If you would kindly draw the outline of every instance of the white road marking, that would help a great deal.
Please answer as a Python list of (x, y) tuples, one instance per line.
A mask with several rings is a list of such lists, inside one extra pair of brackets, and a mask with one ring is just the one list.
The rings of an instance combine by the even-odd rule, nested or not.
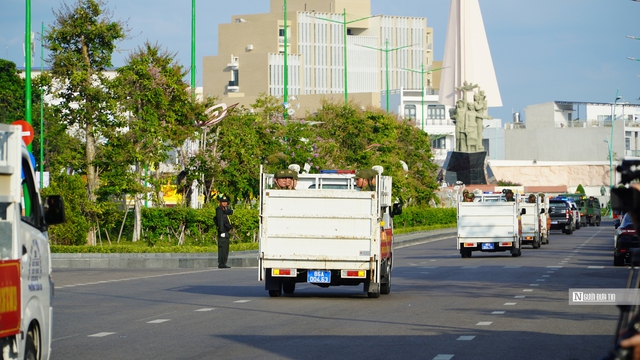
[(170, 321), (170, 319), (158, 319), (156, 320), (149, 321), (146, 323), (153, 324), (157, 324)]
[(455, 356), (452, 354), (438, 354), (437, 356), (432, 359), (435, 360), (449, 360), (453, 358)]
[(562, 266), (548, 266), (545, 268), (554, 268), (558, 269), (564, 267)]
[(472, 340), (476, 337), (474, 336), (460, 336), (457, 340), (467, 341)]
[(530, 284), (530, 286), (539, 286), (539, 284)]
[(490, 314), (503, 314), (506, 312), (504, 311), (494, 311)]
[(549, 275), (542, 275), (543, 278), (547, 277), (547, 278), (551, 276)]
[(211, 311), (216, 309), (214, 308), (201, 308), (203, 309), (194, 310), (197, 312), (206, 312)]
[(520, 268), (523, 266), (504, 266), (505, 269), (509, 269)]
[(492, 322), (479, 322), (475, 325), (480, 326), (487, 326), (492, 324)]
[(588, 269), (604, 269), (604, 266), (588, 266)]
[(479, 266), (463, 266), (462, 269), (475, 269), (479, 268)]
[(89, 283), (79, 284), (75, 284), (60, 286), (55, 286), (55, 290), (79, 286), (84, 286), (111, 283), (123, 281), (127, 281), (145, 279), (172, 276), (190, 274), (206, 272), (215, 271), (220, 270), (216, 268), (217, 269), (212, 269), (193, 271), (189, 271), (177, 273), (156, 275), (129, 278), (123, 279), (119, 279), (104, 281), (100, 281)]
[(514, 296), (514, 298), (517, 298), (522, 299), (526, 297), (527, 296), (521, 295), (517, 295), (519, 296)]
[(88, 335), (88, 337), (103, 337), (111, 335), (116, 334), (115, 332), (99, 332), (101, 333), (91, 334), (93, 335)]
[(518, 303), (512, 302), (507, 302), (509, 303), (504, 303), (505, 306), (513, 306), (517, 304)]
[(523, 289), (524, 292), (531, 292), (534, 290), (532, 289)]
[(246, 303), (252, 301), (250, 300), (236, 300), (238, 301), (234, 301), (234, 303)]
[(547, 280), (544, 279), (538, 279), (535, 281), (543, 282)]

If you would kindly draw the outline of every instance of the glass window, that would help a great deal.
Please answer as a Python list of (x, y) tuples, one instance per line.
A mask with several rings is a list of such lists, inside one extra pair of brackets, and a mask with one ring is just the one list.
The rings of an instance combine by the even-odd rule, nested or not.
[[(21, 220), (31, 224), (37, 227), (38, 201), (38, 197), (35, 191), (35, 182), (31, 171), (23, 171), (24, 178), (22, 180), (21, 209)], [(30, 165), (26, 159), (22, 159), (22, 169), (30, 169)]]
[(409, 119), (416, 120), (416, 106), (414, 105), (405, 105), (404, 112), (404, 117), (405, 119)]

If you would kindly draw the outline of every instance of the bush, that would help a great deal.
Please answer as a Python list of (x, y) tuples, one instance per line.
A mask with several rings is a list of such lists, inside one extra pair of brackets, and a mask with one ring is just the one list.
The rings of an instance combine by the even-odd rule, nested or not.
[(409, 207), (404, 209), (401, 215), (399, 215), (394, 218), (394, 228), (407, 228), (428, 226), (457, 224), (457, 213), (455, 208), (431, 208)]

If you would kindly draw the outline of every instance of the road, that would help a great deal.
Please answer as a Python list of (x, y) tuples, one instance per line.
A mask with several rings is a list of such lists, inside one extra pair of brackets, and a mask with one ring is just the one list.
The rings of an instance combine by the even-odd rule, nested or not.
[(524, 248), (522, 257), (514, 258), (507, 253), (474, 253), (472, 258), (462, 259), (456, 249), (454, 238), (396, 249), (391, 294), (369, 300), (360, 286), (323, 289), (312, 285), (298, 284), (294, 295), (271, 299), (257, 278), (257, 268), (207, 269), (202, 270), (164, 269), (66, 269), (54, 270), (55, 291), (52, 359), (417, 359), (601, 359), (612, 346), (618, 311), (615, 306), (598, 305), (580, 306), (568, 304), (568, 288), (624, 288), (629, 268), (612, 267), (612, 222), (603, 222), (602, 226), (582, 228), (570, 236), (553, 231), (549, 244), (539, 249)]

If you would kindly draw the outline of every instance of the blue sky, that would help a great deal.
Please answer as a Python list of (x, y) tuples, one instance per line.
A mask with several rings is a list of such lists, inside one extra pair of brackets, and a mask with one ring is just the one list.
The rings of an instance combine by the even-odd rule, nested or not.
[[(504, 107), (490, 109), (490, 115), (510, 123), (513, 112), (522, 112), (526, 106), (555, 100), (572, 101), (613, 102), (618, 87), (623, 101), (640, 104), (640, 62), (628, 60), (628, 56), (640, 58), (640, 41), (626, 38), (627, 34), (640, 37), (640, 3), (628, 0), (479, 0)], [(177, 55), (178, 61), (185, 66), (190, 66), (191, 0), (107, 0), (107, 7), (114, 11), (114, 19), (126, 20), (131, 30), (129, 39), (118, 45), (119, 49), (131, 49), (141, 45), (147, 40), (157, 42)], [(217, 54), (217, 24), (230, 22), (232, 15), (269, 12), (269, 0), (241, 0), (222, 3), (214, 0), (197, 0), (197, 49), (198, 85), (201, 85), (202, 56)], [(428, 25), (434, 29), (434, 55), (436, 60), (442, 60), (450, 2), (446, 0), (371, 0), (372, 14), (425, 17)], [(21, 67), (24, 63), (22, 45), (24, 38), (25, 0), (0, 0), (0, 58), (11, 60)], [(31, 0), (32, 12), (32, 31), (40, 32), (42, 22), (47, 26), (54, 21), (52, 9), (59, 9), (60, 0)], [(114, 66), (123, 65), (126, 52), (114, 54)], [(36, 59), (33, 66), (40, 67), (40, 44), (36, 35)]]

